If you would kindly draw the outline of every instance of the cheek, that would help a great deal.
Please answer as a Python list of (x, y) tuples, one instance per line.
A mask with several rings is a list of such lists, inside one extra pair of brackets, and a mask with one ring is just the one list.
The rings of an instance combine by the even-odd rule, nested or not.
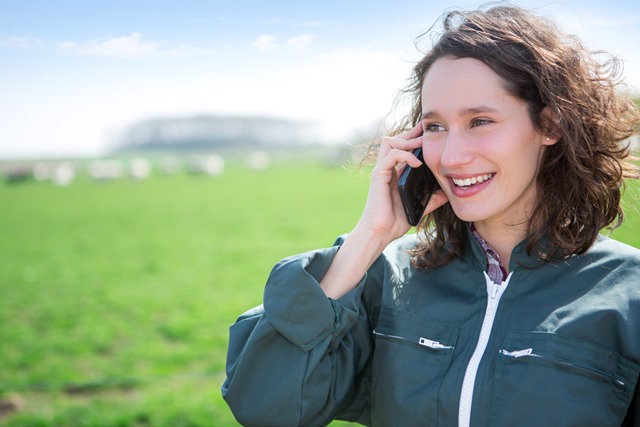
[(540, 161), (545, 148), (546, 147), (541, 144), (532, 135), (531, 139), (522, 144), (518, 149), (514, 150), (512, 163), (517, 163), (519, 168), (523, 171), (529, 171), (530, 173), (534, 173), (538, 170)]
[(442, 152), (442, 148), (437, 143), (430, 142), (428, 143), (423, 143), (423, 157), (427, 166), (433, 171), (437, 171), (439, 165)]

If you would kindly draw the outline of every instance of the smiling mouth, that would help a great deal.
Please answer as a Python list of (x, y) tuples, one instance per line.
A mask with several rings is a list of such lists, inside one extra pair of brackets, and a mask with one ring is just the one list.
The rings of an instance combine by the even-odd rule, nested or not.
[(481, 175), (474, 177), (462, 179), (452, 178), (453, 182), (457, 187), (468, 188), (474, 185), (490, 180), (495, 174), (491, 173), (487, 174)]

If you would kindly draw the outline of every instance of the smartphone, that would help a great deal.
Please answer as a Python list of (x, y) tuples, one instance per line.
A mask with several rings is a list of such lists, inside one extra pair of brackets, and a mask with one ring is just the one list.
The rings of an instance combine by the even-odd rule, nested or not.
[(421, 146), (413, 151), (413, 153), (422, 163), (419, 167), (414, 168), (407, 165), (401, 174), (398, 181), (398, 189), (404, 208), (408, 222), (411, 226), (416, 226), (421, 219), (432, 194), (440, 187), (434, 175), (424, 162)]

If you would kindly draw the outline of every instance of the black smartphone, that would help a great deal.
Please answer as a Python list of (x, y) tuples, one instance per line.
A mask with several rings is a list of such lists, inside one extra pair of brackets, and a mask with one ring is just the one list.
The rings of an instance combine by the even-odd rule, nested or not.
[(432, 194), (440, 187), (434, 175), (424, 162), (421, 146), (413, 151), (413, 153), (422, 163), (419, 167), (413, 168), (408, 165), (405, 167), (398, 180), (398, 189), (403, 204), (407, 219), (410, 225), (415, 226), (418, 224), (430, 199)]

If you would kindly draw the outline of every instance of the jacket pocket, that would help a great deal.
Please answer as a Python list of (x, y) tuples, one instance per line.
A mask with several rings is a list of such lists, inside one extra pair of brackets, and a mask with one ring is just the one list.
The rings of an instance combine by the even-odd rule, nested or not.
[(373, 425), (388, 426), (396, 425), (400, 419), (403, 426), (415, 426), (436, 425), (438, 397), (441, 382), (450, 365), (459, 330), (455, 325), (430, 320), (405, 312), (384, 307), (377, 310), (374, 332), (375, 348), (372, 366), (372, 391), (371, 412)]
[(589, 342), (545, 332), (511, 332), (507, 336), (498, 356), (492, 413), (492, 425), (501, 426), (513, 425), (526, 426), (552, 425), (560, 427), (567, 426), (593, 427), (621, 426), (634, 392), (640, 366), (610, 349)]

